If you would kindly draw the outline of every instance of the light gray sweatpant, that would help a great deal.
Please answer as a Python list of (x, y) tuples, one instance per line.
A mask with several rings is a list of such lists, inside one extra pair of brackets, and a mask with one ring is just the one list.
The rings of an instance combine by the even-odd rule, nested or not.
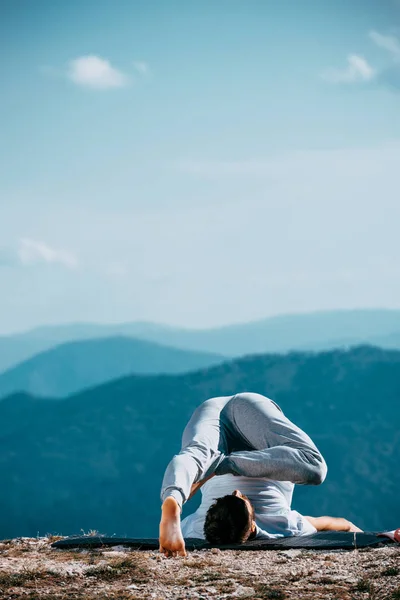
[(161, 492), (161, 501), (172, 495), (181, 506), (189, 497), (192, 484), (212, 474), (221, 475), (228, 473), (249, 477), (263, 477), (278, 481), (289, 481), (293, 483), (317, 485), (324, 481), (327, 471), (327, 466), (321, 454), (308, 435), (290, 421), (273, 401), (259, 394), (249, 392), (227, 397), (211, 398), (199, 406), (193, 414), (183, 433), (181, 452), (171, 460), (164, 475)]

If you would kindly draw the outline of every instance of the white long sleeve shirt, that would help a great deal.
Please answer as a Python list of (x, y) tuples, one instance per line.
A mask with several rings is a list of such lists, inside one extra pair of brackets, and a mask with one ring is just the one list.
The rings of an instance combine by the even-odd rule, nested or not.
[(235, 476), (227, 474), (212, 478), (201, 487), (202, 499), (201, 504), (195, 512), (184, 519), (181, 524), (183, 536), (187, 538), (205, 539), (203, 530), (206, 515), (209, 508), (217, 498), (230, 494), (237, 489), (247, 496), (254, 507), (256, 524), (256, 539), (274, 539), (282, 537), (308, 535), (316, 532), (315, 528), (299, 513), (291, 508), (294, 484), (286, 481), (275, 481), (265, 478)]

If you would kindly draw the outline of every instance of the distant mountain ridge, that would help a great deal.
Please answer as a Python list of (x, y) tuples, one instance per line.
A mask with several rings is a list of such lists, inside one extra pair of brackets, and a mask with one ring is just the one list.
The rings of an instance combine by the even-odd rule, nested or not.
[(338, 347), (353, 346), (366, 343), (391, 348), (400, 348), (400, 310), (378, 309), (323, 311), (311, 313), (276, 316), (253, 322), (201, 330), (189, 329), (144, 322), (103, 325), (88, 323), (41, 327), (24, 333), (0, 337), (0, 372), (54, 346), (79, 339), (89, 339), (119, 336), (132, 337), (182, 349), (220, 354), (225, 356), (236, 357), (248, 354), (271, 352), (287, 352), (293, 350), (327, 350)]
[(224, 361), (224, 357), (215, 354), (181, 350), (142, 340), (119, 336), (121, 337), (98, 338), (65, 343), (37, 355), (0, 374), (0, 398), (18, 392), (23, 392), (44, 397), (63, 397), (124, 376), (136, 374), (177, 374), (212, 366)]
[[(400, 415), (400, 352), (362, 346), (347, 351), (251, 356), (185, 375), (126, 377), (57, 402), (22, 394), (11, 396), (0, 402), (0, 479), (5, 493), (0, 496), (0, 538), (50, 532), (70, 534), (96, 529), (105, 533), (143, 537), (157, 537), (160, 508), (159, 491), (164, 470), (171, 457), (179, 450), (183, 428), (196, 406), (209, 397), (249, 390), (265, 394), (279, 403), (287, 416), (306, 431), (320, 448), (328, 463), (328, 477), (322, 486), (297, 486), (292, 506), (304, 514), (345, 516), (367, 530), (393, 529), (399, 526), (400, 513), (398, 504), (400, 449), (399, 427)], [(191, 500), (184, 513), (195, 508), (196, 503)]]

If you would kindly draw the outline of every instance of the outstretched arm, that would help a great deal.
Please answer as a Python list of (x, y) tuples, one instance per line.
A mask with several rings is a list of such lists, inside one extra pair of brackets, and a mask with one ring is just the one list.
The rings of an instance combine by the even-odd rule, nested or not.
[(343, 518), (337, 518), (328, 516), (316, 517), (305, 516), (304, 518), (308, 520), (318, 531), (340, 531), (359, 532), (363, 531), (351, 522)]

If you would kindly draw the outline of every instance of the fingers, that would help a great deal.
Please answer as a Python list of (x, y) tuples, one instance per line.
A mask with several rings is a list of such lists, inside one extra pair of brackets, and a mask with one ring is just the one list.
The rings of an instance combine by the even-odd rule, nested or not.
[(358, 527), (353, 523), (349, 521), (350, 528), (349, 531), (354, 532), (363, 532), (363, 530)]

